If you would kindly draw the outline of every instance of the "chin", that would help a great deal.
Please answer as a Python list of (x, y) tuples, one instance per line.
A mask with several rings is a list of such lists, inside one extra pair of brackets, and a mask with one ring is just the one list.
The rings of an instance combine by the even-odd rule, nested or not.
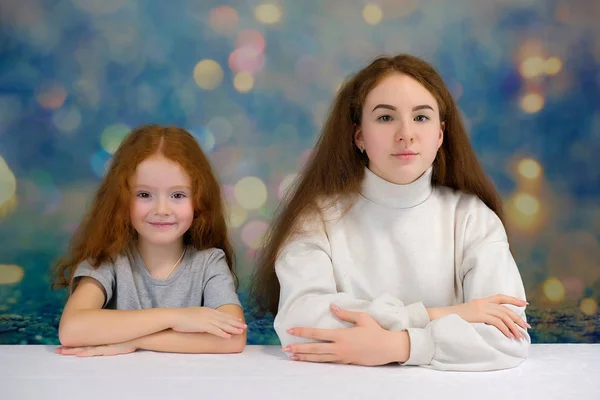
[(183, 234), (170, 234), (168, 235), (141, 235), (144, 241), (151, 244), (156, 245), (169, 245), (181, 239)]

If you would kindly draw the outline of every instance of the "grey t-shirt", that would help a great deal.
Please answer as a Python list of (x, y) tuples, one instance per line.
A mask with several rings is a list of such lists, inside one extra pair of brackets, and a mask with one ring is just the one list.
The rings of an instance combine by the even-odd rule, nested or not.
[(235, 304), (242, 307), (236, 292), (233, 278), (226, 261), (225, 254), (221, 249), (213, 248), (201, 251), (188, 247), (180, 264), (176, 271), (166, 280), (157, 279), (151, 276), (147, 270), (138, 252), (133, 249), (118, 257), (114, 263), (103, 263), (96, 270), (87, 262), (82, 262), (77, 268), (74, 275), (75, 283), (79, 277), (88, 276), (94, 278), (105, 288), (106, 298), (103, 308), (123, 310), (133, 310), (162, 307), (169, 308), (177, 308), (195, 306), (203, 306), (215, 309), (226, 304)]

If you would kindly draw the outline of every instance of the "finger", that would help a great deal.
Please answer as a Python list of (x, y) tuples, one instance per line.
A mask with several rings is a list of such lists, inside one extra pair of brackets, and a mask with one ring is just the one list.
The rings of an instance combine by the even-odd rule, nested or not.
[(76, 357), (90, 357), (103, 355), (103, 351), (106, 346), (89, 346), (91, 347), (82, 348), (84, 349), (80, 351), (75, 354)]
[(336, 345), (333, 343), (306, 343), (304, 344), (299, 344), (289, 345), (283, 348), (284, 352), (296, 354), (325, 354), (336, 355)]
[(526, 322), (518, 315), (509, 308), (505, 306), (502, 306), (506, 313), (508, 313), (512, 320), (518, 325), (524, 329), (528, 329), (527, 328), (531, 329), (531, 325)]
[(224, 331), (215, 325), (209, 324), (209, 325), (206, 330), (206, 332), (222, 338), (227, 339), (231, 338), (231, 334), (228, 333)]
[(306, 328), (292, 328), (287, 331), (287, 333), (295, 336), (318, 340), (333, 341), (337, 338), (337, 330), (328, 329)]
[(324, 363), (339, 362), (339, 356), (335, 355), (327, 354), (294, 354), (289, 358), (295, 361), (315, 362), (320, 363)]
[(247, 328), (247, 324), (238, 318), (235, 317), (228, 314), (223, 315), (225, 316), (220, 316), (216, 318), (216, 319), (220, 321), (236, 327), (244, 329)]
[(493, 296), (489, 299), (493, 302), (499, 304), (509, 304), (517, 306), (524, 306), (528, 304), (528, 302), (524, 300), (519, 299), (515, 297), (501, 294), (500, 294)]
[(236, 326), (231, 325), (231, 324), (220, 321), (213, 321), (212, 323), (220, 329), (228, 333), (235, 334), (240, 334), (244, 332), (244, 329)]
[(240, 317), (234, 316), (228, 313), (219, 310), (213, 309), (209, 309), (213, 311), (214, 315), (224, 318), (229, 319), (235, 320), (233, 321), (243, 322), (243, 319)]
[(345, 310), (340, 308), (335, 305), (331, 305), (331, 308), (336, 316), (340, 319), (344, 321), (355, 323), (355, 324), (358, 323), (359, 319), (361, 313), (359, 312)]
[(70, 347), (62, 346), (57, 349), (57, 353), (58, 353), (62, 355), (74, 355), (79, 352), (85, 350), (85, 347)]
[(501, 310), (496, 310), (490, 311), (491, 315), (493, 315), (498, 318), (501, 319), (505, 326), (507, 326), (509, 330), (510, 330), (514, 337), (519, 339), (523, 338), (516, 324), (515, 323), (508, 314), (509, 313), (504, 312), (504, 310), (500, 309)]
[(510, 338), (514, 338), (514, 337), (508, 328), (500, 318), (490, 315), (488, 315), (488, 316), (484, 322), (487, 324), (492, 325), (496, 327), (506, 336)]

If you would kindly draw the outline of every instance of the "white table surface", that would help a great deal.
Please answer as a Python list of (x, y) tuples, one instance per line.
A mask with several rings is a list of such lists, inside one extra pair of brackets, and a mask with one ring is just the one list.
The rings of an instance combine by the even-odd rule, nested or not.
[(503, 399), (600, 399), (600, 344), (538, 344), (532, 346), (529, 359), (515, 369), (487, 372), (447, 372), (418, 367), (403, 367), (396, 365), (372, 367), (294, 362), (289, 360), (278, 346), (247, 346), (243, 353), (223, 355), (194, 355), (142, 352), (110, 357), (78, 358), (54, 354), (54, 346), (0, 346), (0, 400), (51, 399), (109, 400), (128, 399), (308, 399)]

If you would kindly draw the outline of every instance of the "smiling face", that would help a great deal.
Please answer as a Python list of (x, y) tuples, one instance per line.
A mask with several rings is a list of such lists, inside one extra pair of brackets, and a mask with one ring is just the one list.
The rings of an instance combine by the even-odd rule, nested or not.
[(355, 133), (354, 139), (358, 148), (365, 151), (369, 160), (368, 168), (381, 178), (396, 184), (408, 184), (419, 178), (432, 164), (443, 141), (443, 124), (440, 120), (439, 106), (433, 95), (425, 87), (407, 74), (393, 73), (384, 78), (380, 83), (369, 92), (362, 109), (362, 118), (360, 126)]
[(156, 155), (148, 158), (139, 164), (131, 181), (132, 192), (133, 196), (130, 207), (130, 215), (132, 224), (138, 233), (140, 241), (145, 241), (154, 245), (170, 245), (179, 240), (183, 241), (183, 236), (188, 230), (193, 222), (194, 214), (191, 183), (189, 176), (178, 163), (171, 161), (160, 155)]

